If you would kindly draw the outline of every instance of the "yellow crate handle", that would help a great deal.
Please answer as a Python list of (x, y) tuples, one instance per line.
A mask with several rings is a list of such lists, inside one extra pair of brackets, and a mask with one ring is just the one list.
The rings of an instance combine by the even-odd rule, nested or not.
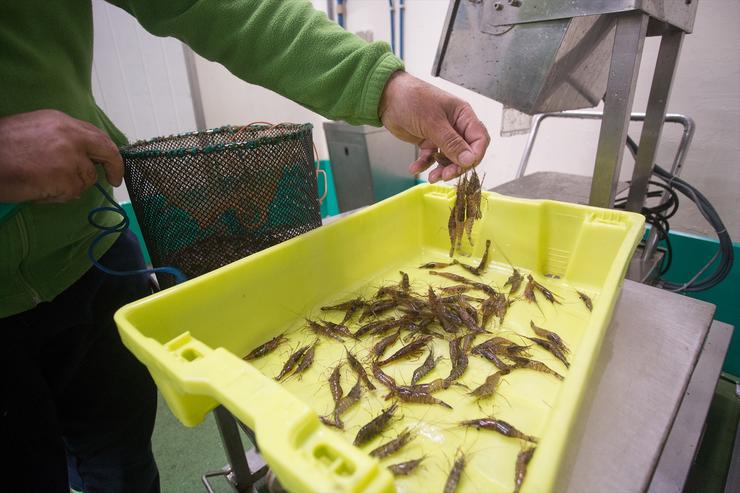
[[(158, 353), (165, 351), (167, 355), (160, 354), (158, 360), (169, 362), (156, 370), (164, 370), (183, 392), (208, 396), (223, 404), (232, 414), (255, 432), (261, 453), (287, 490), (293, 492), (389, 493), (395, 491), (392, 475), (374, 459), (349, 443), (338, 433), (324, 426), (310, 407), (288, 392), (282, 386), (230, 352), (222, 348), (212, 349), (186, 332), (163, 346), (150, 339), (148, 349)], [(257, 400), (261, 405), (251, 406)]]

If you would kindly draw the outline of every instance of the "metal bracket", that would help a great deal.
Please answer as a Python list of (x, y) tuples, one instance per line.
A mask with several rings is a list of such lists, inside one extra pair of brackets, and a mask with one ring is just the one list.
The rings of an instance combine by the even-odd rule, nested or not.
[(220, 470), (206, 472), (201, 478), (207, 493), (215, 493), (209, 479), (214, 477), (224, 476), (234, 491), (240, 493), (251, 493), (257, 491), (257, 483), (264, 478), (269, 469), (255, 447), (245, 452), (239, 432), (240, 427), (245, 430), (252, 443), (256, 444), (253, 432), (236, 420), (232, 414), (222, 406), (218, 406), (213, 412), (224, 449), (229, 464)]
[(494, 34), (502, 26), (548, 21), (584, 16), (632, 12), (637, 11), (649, 15), (652, 19), (669, 24), (688, 33), (692, 31), (698, 4), (698, 0), (554, 0), (543, 1), (523, 0), (515, 2), (511, 0), (492, 0), (487, 2), (483, 11), (482, 31)]
[[(533, 148), (542, 122), (548, 118), (582, 119), (601, 120), (603, 117), (603, 112), (588, 111), (569, 111), (565, 112), (558, 112), (538, 114), (533, 117), (531, 128), (515, 178), (521, 178), (526, 172)], [(692, 118), (681, 114), (669, 113), (665, 115), (665, 123), (674, 123), (682, 125), (684, 129), (671, 169), (672, 174), (679, 176), (684, 163), (688, 149), (692, 141), (695, 130), (695, 124)], [(647, 114), (635, 112), (630, 115), (630, 121), (644, 122)]]

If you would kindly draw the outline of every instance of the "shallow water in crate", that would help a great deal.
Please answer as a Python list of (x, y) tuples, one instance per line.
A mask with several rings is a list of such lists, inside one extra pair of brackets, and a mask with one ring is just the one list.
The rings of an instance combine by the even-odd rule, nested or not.
[[(464, 428), (459, 425), (461, 420), (492, 417), (506, 421), (524, 433), (541, 438), (558, 423), (550, 423), (550, 411), (557, 401), (562, 382), (550, 375), (526, 369), (518, 369), (503, 377), (495, 395), (479, 402), (467, 394), (497, 370), (491, 362), (470, 354), (468, 369), (458, 381), (465, 386), (454, 385), (433, 395), (453, 407), (400, 402), (391, 422), (381, 434), (361, 447), (366, 453), (398, 436), (407, 427), (415, 438), (395, 454), (381, 460), (384, 466), (424, 457), (422, 464), (407, 476), (395, 478), (398, 492), (441, 491), (457, 454), (464, 453), (467, 461), (457, 492), (509, 492), (513, 490), (517, 455), (527, 443), (492, 431)], [(388, 333), (377, 336), (366, 336), (358, 340), (347, 338), (344, 343), (318, 336), (314, 364), (300, 376), (290, 376), (282, 382), (285, 388), (305, 402), (320, 416), (329, 415), (334, 407), (328, 383), (329, 376), (337, 364), (342, 363), (341, 382), (345, 395), (357, 381), (357, 376), (346, 362), (345, 350), (350, 350), (363, 364), (377, 390), (369, 391), (363, 384), (361, 401), (341, 416), (345, 428), (341, 432), (351, 444), (360, 428), (390, 406), (394, 400), (385, 400), (388, 390), (371, 375), (371, 347)], [(560, 304), (551, 304), (537, 292), (535, 305), (522, 297), (528, 271), (520, 270), (525, 278), (501, 325), (496, 318), (486, 328), (493, 333), (477, 335), (473, 344), (478, 344), (494, 336), (502, 336), (524, 345), (532, 343), (520, 336), (537, 337), (530, 328), (530, 321), (560, 335), (571, 351), (569, 362), (578, 357), (578, 346), (591, 314), (574, 288), (559, 279), (535, 276), (536, 280), (559, 296)], [(275, 335), (285, 331), (288, 340), (272, 353), (251, 363), (270, 378), (275, 377), (294, 350), (317, 340), (317, 336), (308, 327), (304, 317), (341, 322), (344, 313), (321, 311), (319, 306), (336, 304), (360, 296), (371, 299), (380, 286), (398, 284), (401, 278), (399, 270), (409, 274), (412, 290), (425, 297), (429, 286), (436, 288), (456, 284), (417, 267), (429, 261), (446, 262), (450, 259), (437, 250), (426, 250), (410, 263), (387, 266), (387, 270), (350, 291), (337, 294), (308, 313), (296, 315), (294, 323), (287, 327), (276, 328)], [(441, 270), (484, 282), (505, 293), (510, 289), (504, 286), (513, 269), (505, 264), (491, 263), (483, 276), (477, 279), (458, 265)], [(409, 384), (413, 371), (428, 357), (426, 349), (420, 356), (395, 362), (382, 368), (400, 384)], [(450, 368), (448, 340), (433, 339), (434, 354), (442, 357), (435, 370), (418, 383), (424, 383), (449, 374)], [(567, 368), (547, 351), (533, 345), (531, 356), (567, 378)], [(402, 329), (402, 337), (383, 354), (387, 357), (406, 343), (401, 339), (410, 331)], [(357, 313), (348, 324), (353, 333), (360, 325)], [(599, 301), (597, 292), (587, 291), (595, 306)], [(390, 311), (379, 317), (400, 316), (400, 312)], [(479, 258), (460, 260), (476, 266)], [(480, 291), (469, 291), (470, 296), (485, 297)]]

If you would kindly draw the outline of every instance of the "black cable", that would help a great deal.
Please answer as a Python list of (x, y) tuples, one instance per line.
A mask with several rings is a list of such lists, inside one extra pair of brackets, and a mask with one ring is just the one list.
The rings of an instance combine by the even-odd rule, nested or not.
[[(701, 192), (684, 180), (655, 164), (652, 173), (664, 182), (660, 187), (664, 190), (671, 188), (674, 198), (669, 198), (667, 203), (675, 200), (667, 214), (662, 214), (665, 209), (655, 213), (651, 208), (646, 208), (651, 220), (655, 221), (654, 225), (658, 230), (658, 234), (667, 236), (669, 231), (667, 220), (675, 214), (678, 208), (678, 196), (675, 192), (679, 192), (694, 202), (699, 211), (715, 231), (719, 240), (719, 247), (717, 253), (687, 282), (680, 284), (660, 279), (660, 286), (675, 292), (693, 292), (705, 290), (717, 285), (730, 273), (734, 260), (734, 254), (732, 241), (726, 228), (715, 208)], [(638, 146), (628, 135), (626, 143), (633, 156), (637, 156)], [(709, 275), (701, 279), (702, 275), (718, 260), (719, 261), (713, 272)], [(661, 277), (668, 270), (661, 267)], [(652, 180), (649, 184), (656, 184)], [(648, 223), (648, 215), (645, 219)], [(668, 250), (670, 246), (668, 241)]]
[[(672, 264), (672, 260), (673, 256), (669, 233), (670, 228), (668, 219), (674, 215), (678, 208), (679, 200), (677, 193), (667, 185), (658, 181), (651, 180), (648, 185), (657, 187), (661, 190), (649, 190), (646, 195), (647, 198), (651, 198), (662, 197), (665, 191), (667, 194), (666, 199), (654, 206), (650, 206), (644, 205), (640, 212), (645, 216), (647, 224), (649, 224), (655, 229), (659, 244), (662, 241), (665, 246), (665, 254), (661, 261), (659, 269), (659, 276), (664, 275), (668, 270)], [(615, 199), (615, 208), (624, 209), (628, 198), (625, 196)]]

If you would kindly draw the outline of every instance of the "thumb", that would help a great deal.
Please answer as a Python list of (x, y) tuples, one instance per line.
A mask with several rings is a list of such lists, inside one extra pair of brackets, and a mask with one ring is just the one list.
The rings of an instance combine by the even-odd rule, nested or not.
[(439, 122), (432, 122), (433, 129), (431, 139), (440, 149), (442, 153), (455, 163), (464, 168), (468, 168), (475, 163), (475, 156), (471, 148), (462, 136), (451, 126), (447, 120)]

